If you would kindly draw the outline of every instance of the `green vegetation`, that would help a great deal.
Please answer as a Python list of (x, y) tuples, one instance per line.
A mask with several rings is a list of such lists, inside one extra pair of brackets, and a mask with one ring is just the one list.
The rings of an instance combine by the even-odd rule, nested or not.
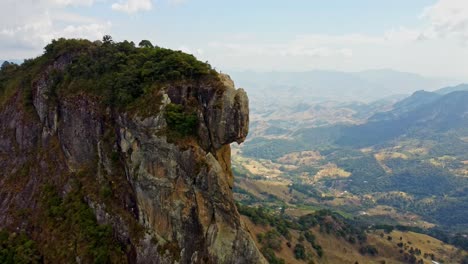
[(139, 47), (142, 48), (154, 48), (153, 44), (148, 40), (143, 40), (139, 43)]
[(290, 186), (290, 191), (295, 190), (310, 197), (314, 198), (320, 201), (333, 199), (333, 197), (331, 197), (323, 196), (322, 193), (312, 186), (311, 185), (296, 183), (295, 183)]
[[(367, 237), (363, 229), (359, 228), (355, 223), (351, 223), (340, 215), (329, 210), (318, 210), (316, 212), (302, 216), (298, 220), (298, 224), (306, 231), (312, 227), (319, 226), (320, 231), (328, 234), (332, 234), (338, 237), (341, 237), (352, 243), (358, 242), (362, 244), (366, 242)], [(314, 238), (306, 232), (305, 237), (312, 245), (315, 249), (313, 242)]]
[[(154, 96), (155, 90), (164, 85), (179, 82), (193, 82), (202, 81), (219, 83), (218, 75), (209, 64), (198, 61), (194, 56), (178, 51), (153, 46), (149, 41), (143, 40), (137, 48), (133, 42), (124, 41), (120, 42), (113, 42), (111, 36), (105, 36), (102, 41), (91, 42), (87, 40), (75, 39), (62, 39), (54, 40), (45, 47), (44, 55), (35, 59), (27, 60), (20, 66), (4, 63), (0, 72), (0, 94), (9, 86), (15, 86), (14, 89), (22, 88), (26, 89), (31, 86), (33, 79), (25, 77), (32, 76), (37, 79), (39, 73), (51, 65), (55, 63), (54, 69), (48, 74), (51, 78), (47, 81), (51, 88), (50, 97), (82, 93), (86, 93), (99, 97), (106, 105), (118, 107), (129, 107), (143, 97)], [(17, 80), (23, 80), (23, 85), (13, 83)]]
[(22, 80), (16, 77), (16, 73), (18, 70), (19, 66), (13, 63), (11, 63), (6, 61), (1, 65), (0, 70), (0, 107), (18, 87), (19, 86), (26, 82), (24, 79), (22, 82)]
[(279, 215), (273, 211), (261, 207), (257, 208), (238, 204), (239, 212), (243, 215), (247, 216), (256, 224), (265, 226), (268, 225), (273, 228), (265, 233), (261, 233), (257, 235), (257, 239), (262, 245), (262, 252), (266, 258), (274, 256), (274, 252), (282, 249), (280, 237), (283, 236), (286, 240), (291, 241), (290, 229), (296, 230), (302, 232), (298, 243), (291, 249), (297, 259), (306, 260), (310, 259), (310, 255), (302, 243), (304, 240), (308, 242), (321, 259), (324, 255), (323, 247), (317, 243), (315, 235), (310, 231), (315, 227), (321, 232), (334, 235), (335, 237), (343, 239), (349, 243), (353, 244), (358, 243), (365, 252), (364, 254), (376, 255), (378, 252), (372, 250), (376, 247), (367, 244), (366, 228), (361, 226), (359, 223), (349, 221), (338, 214), (328, 210), (319, 210), (313, 213), (296, 218), (285, 215)]
[(391, 231), (395, 229), (400, 231), (407, 232), (409, 231), (417, 233), (425, 234), (438, 239), (448, 244), (450, 244), (462, 249), (468, 250), (468, 239), (466, 236), (466, 234), (458, 233), (451, 235), (447, 230), (443, 230), (437, 227), (428, 229), (424, 229), (419, 227), (415, 227), (400, 225), (393, 226), (389, 225), (377, 225), (372, 228), (377, 229), (384, 229), (384, 231)]
[[(455, 170), (466, 171), (466, 166), (461, 162), (467, 159), (466, 155), (467, 143), (459, 142), (460, 134), (444, 134), (438, 137), (431, 131), (427, 136), (427, 141), (420, 138), (403, 138), (399, 141), (384, 142), (380, 145), (374, 147), (367, 152), (363, 152), (351, 146), (321, 146), (315, 148), (308, 144), (304, 137), (298, 137), (292, 140), (255, 138), (247, 142), (242, 149), (242, 154), (252, 158), (270, 159), (282, 166), (278, 158), (288, 153), (307, 150), (319, 151), (324, 159), (316, 164), (301, 165), (297, 168), (287, 170), (283, 169), (281, 176), (293, 181), (289, 192), (293, 199), (289, 201), (299, 206), (306, 205), (333, 208), (326, 203), (337, 198), (333, 193), (346, 191), (361, 198), (361, 205), (338, 208), (348, 213), (355, 214), (361, 210), (365, 210), (378, 205), (391, 206), (399, 210), (412, 212), (421, 216), (426, 220), (457, 231), (464, 230), (468, 227), (468, 220), (465, 216), (468, 202), (467, 195), (468, 178), (457, 176)], [(343, 179), (323, 179), (319, 182), (310, 182), (310, 178), (297, 177), (304, 173), (310, 177), (314, 175), (327, 163), (335, 164), (338, 168), (351, 173), (350, 177)], [(401, 148), (399, 156), (390, 156), (381, 160), (377, 160), (376, 155), (382, 153), (390, 155), (393, 147)], [(372, 195), (376, 199), (366, 199), (367, 195)], [(311, 202), (306, 198), (313, 198), (317, 202)], [(419, 154), (413, 151), (420, 150), (424, 151)], [(297, 195), (293, 190), (302, 194)], [(403, 195), (396, 194), (404, 191)]]
[[(367, 224), (357, 222), (356, 220), (348, 220), (335, 213), (328, 210), (319, 210), (314, 213), (302, 216), (297, 218), (288, 216), (290, 222), (288, 228), (295, 231), (300, 236), (296, 237), (298, 242), (294, 244), (291, 243), (292, 239), (287, 239), (287, 248), (282, 247), (281, 242), (283, 240), (280, 233), (273, 228), (266, 232), (257, 234), (257, 239), (261, 245), (261, 251), (267, 259), (273, 263), (283, 263), (277, 256), (280, 251), (291, 250), (291, 252), (296, 259), (311, 263), (315, 260), (309, 249), (305, 243), (309, 243), (319, 258), (323, 258), (326, 253), (320, 244), (318, 245), (316, 235), (320, 239), (324, 239), (317, 230), (324, 233), (330, 234), (346, 243), (364, 256), (373, 257), (379, 256), (380, 251), (392, 249), (401, 253), (394, 256), (397, 260), (406, 263), (424, 263), (423, 259), (436, 260), (442, 263), (442, 259), (449, 257), (456, 259), (463, 257), (464, 252), (460, 251), (456, 253), (459, 256), (451, 256), (456, 251), (446, 251), (442, 250), (436, 254), (442, 258), (437, 257), (434, 253), (434, 249), (429, 249), (423, 245), (429, 245), (424, 241), (420, 240), (419, 242), (413, 243), (408, 238), (386, 235), (380, 231), (383, 230), (387, 233), (394, 232), (411, 232), (412, 239), (421, 238), (420, 234), (427, 234), (434, 237), (434, 233), (427, 232), (427, 230), (421, 228), (398, 225), (397, 226), (385, 225), (368, 226)], [(260, 212), (269, 219), (282, 217), (274, 212), (263, 208)], [(367, 240), (367, 235), (374, 238), (369, 241), (375, 241), (378, 233), (382, 242), (375, 244), (370, 244)], [(257, 209), (248, 210), (245, 206), (237, 205), (242, 208), (241, 213), (247, 211), (254, 215)], [(440, 243), (432, 243), (428, 240), (426, 242), (437, 247)], [(464, 237), (459, 235), (450, 239), (455, 240)], [(327, 248), (326, 250), (335, 250)]]
[(46, 209), (43, 213), (42, 221), (44, 225), (52, 234), (51, 239), (60, 238), (60, 240), (66, 242), (59, 245), (51, 241), (49, 242), (54, 243), (54, 248), (50, 248), (45, 245), (45, 251), (51, 251), (48, 255), (56, 256), (58, 259), (69, 260), (75, 256), (79, 256), (84, 262), (103, 263), (109, 263), (118, 259), (122, 259), (123, 253), (121, 246), (115, 241), (112, 235), (112, 227), (108, 225), (101, 225), (97, 223), (94, 213), (85, 201), (83, 195), (79, 186), (74, 186), (72, 191), (67, 194), (64, 198), (60, 197), (58, 193), (53, 186), (48, 185), (44, 187), (42, 194), (42, 201)]
[(239, 213), (248, 216), (255, 224), (264, 225), (269, 225), (275, 228), (278, 232), (280, 234), (286, 238), (286, 239), (290, 239), (289, 228), (294, 228), (294, 227), (298, 228), (286, 215), (280, 216), (274, 214), (270, 212), (266, 208), (262, 207), (258, 207), (258, 208), (246, 206), (238, 204)]
[[(313, 214), (289, 220), (291, 228), (299, 228), (303, 237), (319, 252), (319, 246), (314, 246), (315, 240), (312, 233), (302, 230), (302, 226), (315, 226), (315, 230), (335, 235), (355, 244), (366, 255), (375, 255), (374, 248), (366, 243), (366, 231), (371, 225), (390, 233), (393, 229), (411, 230), (431, 236), (462, 249), (468, 249), (468, 219), (466, 215), (468, 208), (468, 180), (467, 176), (468, 146), (468, 133), (466, 116), (468, 95), (467, 91), (443, 95), (435, 95), (429, 101), (412, 100), (394, 105), (394, 109), (389, 112), (372, 117), (367, 123), (356, 125), (338, 125), (300, 128), (287, 134), (279, 128), (295, 129), (302, 126), (295, 120), (280, 119), (256, 121), (255, 134), (241, 147), (236, 164), (236, 172), (244, 177), (240, 182), (245, 190), (237, 189), (243, 203), (273, 207), (272, 214), (278, 214), (278, 207), (287, 204), (290, 215), (300, 215), (305, 212), (317, 211)], [(418, 263), (418, 249), (409, 247), (401, 252), (401, 259), (409, 263)], [(349, 177), (328, 177), (329, 168), (350, 172)], [(320, 159), (305, 159), (296, 152), (319, 152)], [(341, 217), (357, 230), (348, 230), (340, 224)], [(341, 214), (327, 213), (320, 217), (320, 209), (330, 209)], [(382, 234), (383, 239), (394, 243), (398, 238)], [(269, 194), (277, 195), (277, 201), (263, 201)], [(253, 216), (262, 221), (264, 215), (258, 214)], [(261, 170), (251, 166), (261, 164)], [(422, 228), (407, 227), (403, 225), (414, 225)], [(259, 194), (259, 189), (266, 193)], [(274, 137), (277, 132), (280, 136)]]
[(274, 250), (264, 247), (263, 246), (260, 250), (263, 255), (270, 264), (285, 264), (285, 263), (284, 259), (283, 259), (276, 257)]
[(295, 258), (301, 260), (305, 260), (306, 258), (306, 254), (305, 249), (303, 244), (299, 243), (295, 245), (294, 250), (294, 254)]
[[(291, 239), (290, 229), (301, 230), (306, 230), (305, 234), (306, 238), (312, 245), (320, 257), (322, 257), (324, 253), (321, 246), (315, 242), (315, 238), (308, 230), (316, 225), (309, 225), (309, 223), (301, 222), (296, 219), (283, 214), (284, 215), (277, 215), (272, 212), (262, 207), (256, 208), (237, 204), (240, 213), (249, 217), (255, 224), (271, 226), (273, 229), (265, 233), (261, 233), (257, 235), (257, 239), (262, 245), (261, 252), (270, 263), (284, 263), (284, 260), (278, 259), (275, 255), (275, 251), (277, 252), (282, 249), (281, 242), (281, 235), (287, 240), (290, 241)], [(307, 254), (306, 250), (303, 244), (299, 243), (298, 242), (292, 250), (297, 259), (305, 260), (310, 258)], [(290, 242), (288, 243), (288, 247), (291, 247)]]
[(363, 255), (367, 255), (376, 256), (378, 253), (378, 251), (376, 247), (372, 245), (365, 245), (367, 246), (362, 246), (359, 251)]
[[(101, 45), (88, 43), (86, 49), (82, 50), (73, 58), (73, 62), (65, 75), (62, 87), (66, 89), (74, 88), (90, 90), (105, 99), (110, 105), (123, 106), (127, 105), (149, 92), (155, 83), (161, 83), (185, 80), (199, 80), (203, 77), (208, 76), (215, 78), (216, 74), (209, 65), (198, 61), (194, 56), (177, 51), (157, 47), (153, 48), (147, 42), (141, 43), (146, 48), (136, 48), (132, 42), (125, 41), (120, 43), (105, 42)], [(77, 40), (59, 40), (46, 47), (46, 56), (52, 56), (57, 57), (63, 49), (69, 53), (70, 48)]]
[(182, 105), (172, 104), (166, 105), (166, 116), (165, 114), (166, 121), (170, 130), (180, 136), (187, 136), (195, 134), (198, 123), (198, 118), (196, 114), (187, 110), (186, 111)]
[(321, 258), (324, 254), (322, 247), (318, 244), (316, 243), (316, 239), (314, 234), (313, 234), (308, 230), (304, 232), (304, 236), (305, 238), (311, 245), (315, 250), (318, 256)]
[(271, 263), (283, 264), (286, 262), (282, 259), (276, 257), (275, 252), (276, 250), (276, 252), (280, 251), (282, 247), (281, 244), (281, 235), (275, 230), (271, 230), (267, 232), (263, 234), (263, 233), (258, 234), (257, 237), (258, 241), (262, 244), (262, 248), (260, 250), (267, 260)]
[(306, 150), (307, 146), (303, 145), (300, 141), (293, 140), (275, 139), (273, 140), (261, 138), (254, 138), (247, 144), (243, 147), (243, 154), (249, 157), (253, 157), (257, 158), (274, 160), (288, 153)]
[(37, 249), (36, 243), (32, 239), (28, 238), (26, 234), (22, 232), (18, 233), (11, 233), (5, 230), (0, 230), (0, 263), (7, 264), (27, 264), (42, 263), (42, 258), (40, 254)]
[(265, 247), (270, 248), (276, 251), (280, 251), (282, 247), (281, 244), (281, 235), (275, 230), (271, 230), (265, 233), (266, 234), (261, 233), (257, 235), (258, 241), (265, 246)]

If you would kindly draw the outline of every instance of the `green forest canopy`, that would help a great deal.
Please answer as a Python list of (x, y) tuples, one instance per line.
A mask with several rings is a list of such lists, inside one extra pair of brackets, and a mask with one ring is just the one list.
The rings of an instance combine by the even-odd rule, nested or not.
[(127, 106), (141, 96), (150, 92), (157, 87), (169, 82), (184, 81), (196, 81), (203, 80), (219, 82), (217, 73), (208, 63), (199, 61), (192, 55), (181, 52), (155, 46), (146, 40), (141, 41), (138, 48), (133, 42), (126, 41), (120, 42), (114, 42), (110, 36), (105, 36), (102, 41), (92, 41), (80, 39), (62, 39), (54, 40), (46, 46), (43, 55), (34, 59), (26, 60), (22, 65), (6, 64), (1, 67), (0, 74), (0, 95), (5, 93), (9, 83), (15, 83), (16, 87), (20, 79), (20, 87), (29, 88), (37, 75), (46, 67), (61, 59), (73, 62), (66, 67), (65, 72), (51, 71), (49, 75), (53, 95), (64, 93), (88, 92), (99, 97), (108, 105), (120, 107)]

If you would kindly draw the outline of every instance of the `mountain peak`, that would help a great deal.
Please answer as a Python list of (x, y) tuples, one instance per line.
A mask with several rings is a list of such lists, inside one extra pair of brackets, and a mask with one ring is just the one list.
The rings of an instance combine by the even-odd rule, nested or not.
[[(47, 46), (45, 55), (13, 68), (0, 70), (0, 163), (3, 173), (1, 179), (0, 228), (23, 233), (36, 242), (39, 258), (52, 263), (82, 262), (135, 263), (266, 263), (241, 221), (232, 195), (233, 177), (230, 165), (230, 143), (243, 141), (247, 135), (249, 118), (248, 99), (245, 92), (234, 87), (234, 83), (225, 75), (220, 76), (208, 65), (185, 53), (159, 48), (137, 48), (131, 42), (105, 43), (62, 39)], [(16, 212), (25, 212), (27, 217)]]

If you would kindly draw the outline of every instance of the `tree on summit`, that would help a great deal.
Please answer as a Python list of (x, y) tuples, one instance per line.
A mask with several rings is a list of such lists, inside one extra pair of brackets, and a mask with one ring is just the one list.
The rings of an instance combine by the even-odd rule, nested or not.
[(143, 40), (138, 44), (140, 48), (152, 48), (154, 47), (152, 43), (148, 40)]
[(5, 61), (4, 61), (0, 67), (0, 70), (5, 71), (14, 69), (18, 68), (19, 65), (13, 62)]
[(107, 43), (112, 44), (113, 42), (113, 40), (111, 36), (109, 35), (104, 35), (102, 41), (103, 43)]

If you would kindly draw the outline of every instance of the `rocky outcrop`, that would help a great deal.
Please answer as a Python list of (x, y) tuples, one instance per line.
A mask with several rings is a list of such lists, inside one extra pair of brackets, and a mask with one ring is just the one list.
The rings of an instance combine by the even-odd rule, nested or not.
[[(108, 183), (112, 192), (111, 198), (101, 199), (99, 195), (91, 191), (85, 192), (85, 200), (93, 210), (99, 223), (112, 225), (115, 240), (125, 246), (126, 261), (133, 263), (266, 263), (240, 220), (232, 195), (233, 179), (230, 164), (230, 142), (244, 142), (248, 132), (248, 97), (242, 89), (235, 89), (233, 82), (227, 75), (220, 76), (222, 87), (202, 83), (190, 84), (184, 83), (167, 86), (159, 91), (159, 110), (146, 117), (107, 107), (91, 96), (84, 93), (50, 99), (48, 95), (50, 70), (61, 71), (70, 60), (66, 57), (61, 57), (53, 64), (44, 69), (32, 84), (32, 106), (28, 109), (24, 104), (25, 91), (19, 89), (0, 108), (0, 166), (4, 168), (0, 175), (0, 228), (23, 229), (40, 243), (45, 239), (37, 220), (41, 206), (41, 193), (45, 184), (57, 186), (63, 196), (69, 192), (74, 180), (80, 181), (86, 190), (98, 189)], [(190, 106), (199, 118), (196, 135), (181, 138), (174, 136), (166, 124), (165, 108), (169, 103)], [(21, 217), (16, 213), (26, 211), (30, 217)], [(137, 233), (133, 222), (138, 223)], [(81, 176), (85, 171), (88, 178)]]

